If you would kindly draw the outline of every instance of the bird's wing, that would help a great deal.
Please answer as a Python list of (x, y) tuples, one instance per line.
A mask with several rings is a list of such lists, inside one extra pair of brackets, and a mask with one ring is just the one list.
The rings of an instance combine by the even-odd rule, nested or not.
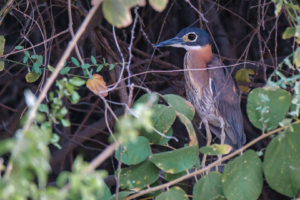
[[(212, 80), (211, 81), (211, 89), (213, 92), (214, 97), (218, 106), (218, 109), (227, 121), (228, 125), (232, 128), (225, 129), (226, 133), (232, 140), (235, 144), (238, 144), (239, 149), (245, 142), (246, 137), (245, 136), (243, 126), (243, 119), (240, 107), (240, 92), (238, 87), (233, 80), (231, 76), (220, 60), (214, 55), (212, 61), (206, 66), (209, 70), (209, 76)], [(236, 140), (234, 141), (234, 137)]]

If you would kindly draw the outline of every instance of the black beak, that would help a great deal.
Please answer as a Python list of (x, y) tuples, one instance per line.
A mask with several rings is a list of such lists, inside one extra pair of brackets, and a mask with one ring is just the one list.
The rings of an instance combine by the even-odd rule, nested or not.
[(178, 46), (185, 41), (181, 38), (179, 38), (175, 37), (175, 38), (170, 39), (162, 42), (156, 45), (156, 47), (160, 47), (171, 46)]

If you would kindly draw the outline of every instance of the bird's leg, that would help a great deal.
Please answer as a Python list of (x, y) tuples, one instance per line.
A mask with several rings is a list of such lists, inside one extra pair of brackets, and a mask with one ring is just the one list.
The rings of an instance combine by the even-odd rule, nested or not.
[[(206, 119), (203, 119), (203, 122), (205, 126), (206, 130), (206, 139), (207, 141), (206, 146), (210, 146), (212, 140), (212, 136), (210, 130), (208, 122)], [(205, 166), (206, 158), (207, 158), (207, 154), (204, 154), (202, 162), (202, 168), (206, 167)]]
[[(221, 129), (221, 136), (220, 137), (221, 141), (221, 145), (223, 145), (224, 144), (226, 135), (225, 134), (225, 126), (222, 126)], [(222, 157), (222, 155), (218, 155), (218, 156), (219, 161)]]

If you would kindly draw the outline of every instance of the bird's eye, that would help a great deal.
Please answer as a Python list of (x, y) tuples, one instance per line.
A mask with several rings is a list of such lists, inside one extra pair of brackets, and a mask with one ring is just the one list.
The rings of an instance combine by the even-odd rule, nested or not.
[(188, 35), (188, 39), (192, 41), (195, 40), (196, 36), (194, 33), (192, 33)]

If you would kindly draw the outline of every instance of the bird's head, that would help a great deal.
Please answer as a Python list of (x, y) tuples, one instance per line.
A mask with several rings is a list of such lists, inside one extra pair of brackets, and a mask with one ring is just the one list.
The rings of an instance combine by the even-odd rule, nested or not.
[(197, 50), (201, 49), (201, 48), (212, 44), (211, 39), (207, 32), (199, 28), (191, 27), (192, 28), (187, 28), (183, 29), (173, 38), (162, 42), (156, 45), (156, 47), (161, 47), (170, 46), (175, 47), (184, 48), (189, 51), (192, 50)]

